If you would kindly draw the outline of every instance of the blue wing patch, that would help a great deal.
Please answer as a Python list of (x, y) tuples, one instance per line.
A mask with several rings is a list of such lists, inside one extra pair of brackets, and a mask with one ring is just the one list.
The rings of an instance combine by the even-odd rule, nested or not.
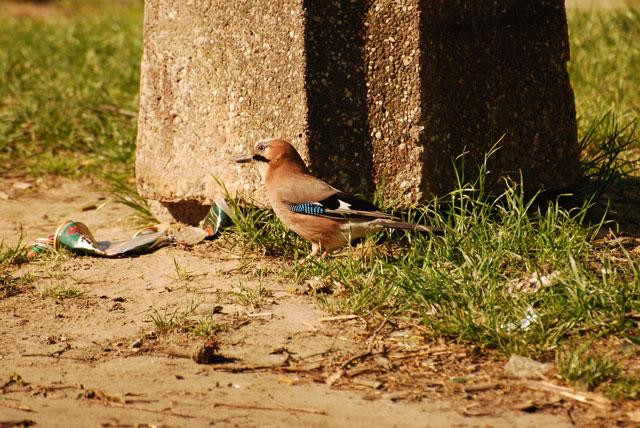
[(307, 203), (301, 203), (293, 205), (289, 205), (289, 210), (293, 212), (308, 215), (320, 216), (325, 214), (325, 208), (319, 204), (315, 203), (305, 202)]

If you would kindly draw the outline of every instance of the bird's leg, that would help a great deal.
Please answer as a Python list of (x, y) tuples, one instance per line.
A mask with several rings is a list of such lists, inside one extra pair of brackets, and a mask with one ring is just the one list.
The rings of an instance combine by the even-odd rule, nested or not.
[(323, 250), (321, 245), (320, 243), (316, 249), (316, 255), (319, 251), (320, 253), (320, 254), (319, 258), (323, 258), (328, 256), (331, 252), (330, 250)]
[(321, 245), (318, 243), (313, 243), (312, 241), (312, 250), (310, 254), (303, 258), (300, 262), (303, 263), (314, 257), (316, 257), (321, 250)]
[(312, 251), (309, 256), (312, 257), (317, 256), (321, 249), (321, 245), (318, 243), (312, 243)]

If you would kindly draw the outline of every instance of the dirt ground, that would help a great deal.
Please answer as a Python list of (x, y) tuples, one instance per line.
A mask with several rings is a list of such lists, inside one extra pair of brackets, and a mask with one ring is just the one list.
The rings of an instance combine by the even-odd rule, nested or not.
[[(504, 370), (505, 358), (474, 349), (431, 339), (422, 329), (399, 320), (355, 319), (322, 321), (326, 315), (305, 290), (307, 285), (282, 280), (275, 272), (286, 267), (283, 261), (247, 256), (214, 241), (191, 246), (174, 245), (140, 257), (109, 259), (85, 257), (48, 257), (9, 270), (13, 277), (32, 275), (32, 282), (16, 294), (0, 300), (0, 427), (28, 426), (31, 420), (41, 426), (207, 426), (468, 426), (568, 426), (574, 424), (600, 424), (618, 417), (606, 406), (584, 405), (562, 393), (547, 393), (537, 388), (554, 378), (529, 380), (510, 377)], [(22, 230), (26, 243), (51, 233), (67, 218), (87, 223), (98, 239), (129, 237), (135, 229), (126, 219), (129, 208), (110, 202), (110, 194), (96, 185), (62, 180), (26, 185), (17, 179), (0, 178), (0, 240), (14, 246)], [(203, 346), (205, 339), (186, 332), (157, 333), (152, 317), (176, 311), (196, 320), (210, 319), (217, 326), (211, 338), (219, 347), (212, 364), (200, 364), (190, 358), (193, 350)], [(51, 289), (81, 290), (79, 297), (52, 297)], [(243, 298), (238, 289), (259, 289), (261, 283), (264, 290), (257, 299)], [(189, 279), (176, 277), (175, 261), (191, 274)]]

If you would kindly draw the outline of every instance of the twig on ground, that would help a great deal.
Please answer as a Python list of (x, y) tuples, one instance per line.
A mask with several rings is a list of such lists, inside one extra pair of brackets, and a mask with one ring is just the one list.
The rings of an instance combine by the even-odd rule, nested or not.
[(368, 340), (369, 341), (368, 350), (372, 350), (375, 340), (379, 334), (381, 330), (382, 330), (389, 320), (389, 319), (395, 312), (394, 310), (387, 315), (376, 329)]
[(445, 354), (449, 354), (452, 352), (449, 350), (436, 350), (432, 351), (428, 350), (427, 351), (415, 352), (409, 351), (405, 354), (400, 353), (388, 354), (387, 357), (393, 360), (407, 359), (409, 358), (427, 356), (427, 355), (436, 356)]
[[(296, 408), (301, 410), (316, 414), (320, 414), (327, 415), (326, 411), (306, 408)], [(277, 405), (283, 408), (287, 408), (290, 407), (286, 404), (278, 401), (270, 394), (268, 394), (269, 398)]]
[(71, 345), (67, 343), (63, 348), (56, 351), (51, 352), (47, 353), (33, 353), (21, 354), (22, 357), (45, 357), (60, 358), (61, 355), (65, 352), (71, 349)]
[(68, 389), (79, 389), (78, 385), (68, 385), (52, 386), (38, 385), (34, 387), (32, 385), (28, 385), (24, 388), (20, 389), (13, 389), (10, 391), (5, 391), (4, 394), (10, 393), (14, 393), (29, 392), (33, 395)]
[(279, 405), (279, 407), (264, 406), (258, 405), (251, 405), (228, 403), (213, 403), (213, 407), (223, 407), (235, 409), (255, 410), (276, 411), (287, 411), (305, 413), (315, 414), (322, 415), (327, 415), (327, 412), (323, 410), (312, 409), (287, 406), (283, 405)]
[(609, 399), (602, 395), (589, 392), (578, 391), (565, 387), (553, 384), (549, 382), (541, 381), (529, 381), (522, 384), (529, 389), (553, 393), (572, 399), (576, 401), (594, 406), (603, 410), (609, 409), (612, 403)]
[(29, 407), (19, 402), (15, 403), (17, 404), (10, 403), (6, 401), (0, 401), (0, 407), (3, 407), (26, 412), (35, 413), (35, 411)]
[(301, 373), (314, 371), (322, 367), (320, 363), (313, 364), (302, 366), (290, 366), (282, 364), (262, 365), (238, 365), (224, 364), (212, 366), (214, 370), (234, 373), (245, 372), (270, 371), (279, 371), (293, 373)]
[(21, 357), (39, 357), (54, 358), (62, 360), (71, 360), (80, 362), (89, 363), (94, 362), (96, 359), (93, 357), (87, 358), (77, 357), (63, 356), (59, 356), (47, 354), (40, 354), (37, 353), (33, 354), (22, 354)]
[(93, 400), (92, 399), (91, 403), (98, 403), (110, 407), (120, 408), (128, 410), (132, 410), (165, 415), (180, 417), (184, 418), (191, 419), (195, 418), (195, 416), (162, 409), (160, 410), (156, 409), (152, 409), (136, 406), (131, 406), (116, 402), (111, 401)]
[(358, 318), (358, 316), (354, 314), (350, 314), (352, 315), (343, 315), (328, 317), (319, 318), (318, 321), (322, 322), (341, 321), (346, 321), (356, 319)]
[(482, 382), (484, 383), (479, 383), (465, 386), (464, 391), (468, 393), (476, 392), (480, 392), (494, 389), (500, 386), (500, 384), (496, 382)]
[(25, 427), (29, 427), (33, 425), (36, 425), (36, 422), (32, 420), (28, 419), (24, 419), (20, 420), (11, 420), (5, 421), (7, 420), (0, 421), (0, 428), (8, 428)]
[(172, 350), (168, 350), (164, 352), (161, 353), (167, 356), (177, 358), (189, 359), (193, 358), (189, 352), (185, 352)]
[(387, 315), (373, 333), (368, 340), (369, 343), (366, 351), (356, 355), (350, 358), (341, 364), (340, 369), (343, 370), (351, 363), (359, 359), (363, 359), (369, 356), (374, 355), (382, 354), (384, 352), (373, 352), (373, 349), (375, 340), (382, 329), (388, 321), (393, 312)]
[(574, 407), (573, 405), (567, 409), (567, 415), (572, 425), (573, 426), (577, 426), (577, 424), (573, 414)]
[(248, 316), (254, 318), (267, 317), (271, 317), (274, 315), (273, 312), (262, 312), (260, 313), (254, 313), (248, 314)]
[(309, 328), (311, 332), (318, 332), (318, 329), (311, 324), (306, 322), (302, 321), (302, 325), (303, 324)]
[[(366, 350), (368, 351), (363, 352), (352, 357), (344, 361), (340, 366), (340, 370), (344, 370), (348, 365), (357, 360), (366, 358), (367, 357), (373, 355), (372, 351), (370, 350)], [(374, 354), (381, 354), (381, 352), (377, 352)]]
[(296, 361), (300, 361), (309, 359), (313, 357), (319, 356), (323, 356), (333, 350), (333, 344), (325, 350), (324, 351), (316, 352), (307, 355), (301, 356)]
[(358, 360), (364, 359), (370, 356), (383, 354), (384, 351), (373, 352), (374, 343), (378, 335), (393, 313), (393, 312), (386, 316), (384, 320), (380, 324), (374, 331), (368, 340), (368, 345), (366, 351), (351, 357), (344, 361), (337, 370), (327, 377), (325, 382), (330, 386), (340, 379), (345, 373), (345, 368), (355, 361)]
[[(220, 371), (233, 373), (265, 371), (279, 371), (297, 373), (310, 372), (318, 369), (322, 367), (319, 363), (295, 366), (291, 366), (287, 365), (289, 359), (277, 364), (253, 365), (245, 365), (231, 364), (228, 362), (222, 362), (218, 364), (209, 364), (207, 365), (216, 371)], [(177, 358), (192, 359), (191, 355), (185, 352), (169, 350), (163, 353), (164, 355)], [(321, 355), (322, 353), (316, 354)]]
[(376, 380), (364, 379), (360, 378), (356, 378), (350, 381), (352, 382), (352, 383), (369, 388), (375, 389), (379, 389), (383, 384), (382, 382)]

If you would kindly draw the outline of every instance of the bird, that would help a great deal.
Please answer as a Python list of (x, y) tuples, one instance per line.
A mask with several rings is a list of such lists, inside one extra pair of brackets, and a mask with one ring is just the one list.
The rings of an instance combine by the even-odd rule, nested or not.
[(371, 232), (387, 228), (430, 232), (429, 227), (402, 221), (397, 217), (382, 211), (375, 205), (365, 200), (342, 191), (312, 175), (299, 153), (290, 142), (276, 137), (256, 142), (251, 153), (247, 154), (236, 159), (237, 163), (253, 163), (259, 171), (266, 191), (267, 199), (276, 215), (285, 226), (311, 243), (312, 249), (310, 257), (319, 255), (324, 256)]

